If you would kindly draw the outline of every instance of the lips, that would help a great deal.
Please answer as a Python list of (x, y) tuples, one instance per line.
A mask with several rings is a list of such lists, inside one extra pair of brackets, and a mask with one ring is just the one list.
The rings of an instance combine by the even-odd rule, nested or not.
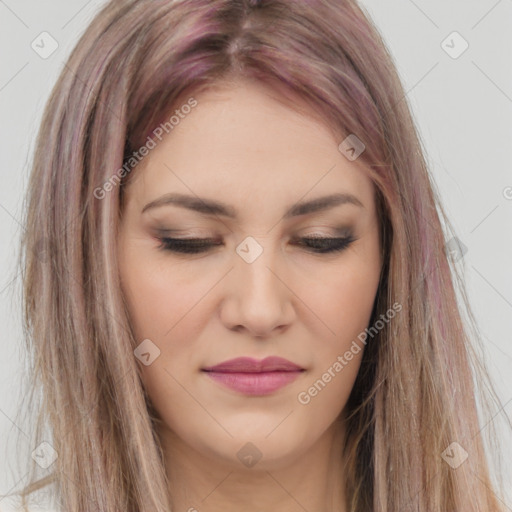
[(290, 383), (299, 377), (305, 370), (291, 361), (275, 356), (271, 356), (260, 361), (246, 357), (242, 357), (226, 361), (214, 366), (203, 368), (202, 371), (214, 381), (238, 393), (245, 395), (260, 396), (272, 394)]
[(270, 356), (260, 361), (247, 357), (241, 357), (229, 360), (213, 366), (203, 368), (202, 371), (212, 372), (235, 373), (246, 373), (281, 372), (290, 372), (303, 371), (303, 368), (283, 358), (274, 356)]

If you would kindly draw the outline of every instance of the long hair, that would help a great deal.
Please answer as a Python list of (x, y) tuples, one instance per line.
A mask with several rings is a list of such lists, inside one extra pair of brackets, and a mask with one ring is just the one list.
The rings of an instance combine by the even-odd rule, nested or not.
[[(352, 512), (408, 512), (496, 512), (501, 510), (478, 417), (478, 404), (487, 412), (496, 395), (477, 349), (477, 333), (460, 276), (445, 247), (451, 229), (429, 174), (425, 154), (391, 55), (367, 13), (353, 0), (112, 0), (94, 18), (66, 62), (48, 102), (38, 137), (26, 200), (21, 265), (23, 279), (24, 333), (31, 360), (31, 397), (43, 390), (34, 407), (38, 412), (32, 448), (46, 438), (42, 434), (46, 427), (53, 437), (49, 442), (58, 455), (43, 479), (34, 461), (23, 498), (39, 487), (53, 482), (63, 511), (162, 512), (171, 510), (162, 449), (155, 427), (158, 420), (142, 384), (140, 367), (133, 353), (136, 344), (120, 285), (116, 248), (124, 185), (137, 171), (132, 156), (179, 105), (177, 101), (229, 79), (247, 78), (298, 94), (342, 141), (353, 134), (366, 145), (360, 157), (376, 189), (384, 265), (372, 315), (372, 323), (398, 301), (402, 312), (382, 328), (365, 350), (361, 367), (347, 405), (346, 466), (346, 492)], [(448, 462), (454, 453), (468, 457), (458, 468)]]

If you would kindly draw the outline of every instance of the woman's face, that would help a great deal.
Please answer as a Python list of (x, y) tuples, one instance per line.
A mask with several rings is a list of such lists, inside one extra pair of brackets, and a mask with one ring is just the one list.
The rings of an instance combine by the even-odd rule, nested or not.
[[(271, 98), (264, 86), (247, 82), (193, 96), (198, 103), (138, 165), (126, 193), (118, 250), (122, 283), (139, 346), (135, 353), (142, 361), (143, 378), (149, 397), (165, 425), (163, 435), (209, 458), (237, 464), (254, 465), (271, 468), (294, 460), (332, 432), (333, 424), (344, 408), (358, 372), (363, 350), (354, 350), (358, 335), (367, 328), (378, 285), (380, 268), (378, 224), (372, 184), (357, 160), (351, 162), (338, 148), (340, 143), (320, 121), (300, 114)], [(271, 357), (283, 358), (297, 367), (289, 366), (209, 368), (240, 357), (259, 361)], [(335, 238), (331, 245), (339, 250), (319, 252), (330, 245), (305, 238)], [(209, 239), (201, 245), (183, 239)]]

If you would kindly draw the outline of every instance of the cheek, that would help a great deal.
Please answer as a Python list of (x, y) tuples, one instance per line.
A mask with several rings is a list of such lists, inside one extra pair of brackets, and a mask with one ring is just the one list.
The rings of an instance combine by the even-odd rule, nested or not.
[(379, 283), (381, 266), (377, 236), (367, 236), (364, 242), (351, 249), (341, 257), (338, 264), (324, 267), (314, 274), (315, 278), (308, 281), (302, 289), (304, 299), (311, 307), (324, 325), (323, 343), (318, 344), (319, 350), (329, 353), (346, 349), (368, 325)]
[(329, 424), (335, 420), (346, 404), (358, 374), (365, 346), (364, 337), (360, 335), (368, 327), (378, 286), (380, 274), (380, 263), (377, 252), (366, 252), (376, 257), (366, 257), (361, 253), (346, 261), (346, 265), (329, 274), (329, 279), (324, 280), (323, 284), (309, 285), (308, 302), (317, 305), (315, 312), (326, 327), (322, 329), (323, 335), (315, 343), (315, 362), (310, 378), (305, 381), (296, 397), (299, 409), (316, 418), (315, 426)]
[[(120, 270), (123, 277), (122, 286), (134, 332), (136, 346), (148, 339), (156, 345), (159, 354), (150, 365), (140, 365), (143, 382), (155, 405), (170, 400), (170, 394), (179, 394), (180, 388), (177, 382), (183, 382), (183, 373), (190, 372), (198, 364), (195, 359), (200, 355), (194, 348), (194, 340), (199, 338), (204, 327), (201, 323), (212, 317), (204, 313), (205, 298), (214, 284), (220, 278), (213, 273), (201, 278), (178, 262), (169, 263), (164, 255), (156, 257), (148, 251), (146, 247), (139, 247), (134, 243), (132, 247), (127, 247), (120, 262)], [(187, 407), (186, 401), (180, 406)]]
[(131, 255), (126, 255), (126, 261), (130, 260), (129, 268), (137, 270), (126, 275), (123, 287), (133, 327), (137, 345), (148, 338), (161, 350), (159, 355), (149, 366), (141, 365), (142, 380), (147, 392), (159, 413), (165, 415), (167, 424), (173, 424), (173, 417), (167, 417), (169, 404), (173, 404), (173, 410), (186, 411), (191, 407), (190, 397), (182, 390), (181, 381), (188, 389), (189, 385), (186, 381), (196, 364), (194, 359), (195, 353), (193, 340), (198, 339), (203, 328), (200, 321), (211, 316), (204, 314), (201, 301), (218, 278), (214, 276), (204, 279), (190, 279), (190, 272), (180, 269), (178, 265), (160, 264), (155, 261), (149, 263), (150, 258), (133, 250)]
[(174, 337), (173, 332), (180, 329), (187, 324), (188, 316), (196, 304), (208, 291), (209, 280), (191, 279), (190, 272), (182, 270), (179, 265), (153, 262), (147, 257), (135, 252), (129, 258), (132, 263), (129, 268), (137, 270), (125, 272), (126, 279), (123, 280), (123, 291), (127, 301), (130, 315), (136, 334), (137, 339), (153, 338), (161, 340), (165, 338), (171, 341)]
[[(331, 339), (346, 340), (358, 334), (358, 332), (366, 327), (370, 319), (373, 304), (378, 285), (378, 273), (367, 268), (365, 273), (360, 273), (357, 268), (348, 267), (339, 271), (337, 275), (330, 275), (329, 286), (318, 286), (315, 291), (315, 296), (310, 295), (311, 303), (317, 305), (316, 310), (332, 334)], [(324, 338), (329, 340), (329, 335)]]

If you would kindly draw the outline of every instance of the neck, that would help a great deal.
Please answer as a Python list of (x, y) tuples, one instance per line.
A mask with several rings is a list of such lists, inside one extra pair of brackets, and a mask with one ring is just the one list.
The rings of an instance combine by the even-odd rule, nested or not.
[(342, 422), (334, 423), (316, 442), (305, 451), (299, 449), (285, 461), (273, 461), (271, 465), (257, 463), (250, 468), (244, 467), (236, 457), (231, 460), (212, 454), (204, 454), (187, 444), (168, 428), (162, 430), (161, 435), (173, 512), (228, 512), (236, 510), (247, 512), (259, 512), (264, 509), (276, 512), (317, 512), (343, 512), (347, 511), (344, 487), (343, 455), (342, 450), (345, 431)]

